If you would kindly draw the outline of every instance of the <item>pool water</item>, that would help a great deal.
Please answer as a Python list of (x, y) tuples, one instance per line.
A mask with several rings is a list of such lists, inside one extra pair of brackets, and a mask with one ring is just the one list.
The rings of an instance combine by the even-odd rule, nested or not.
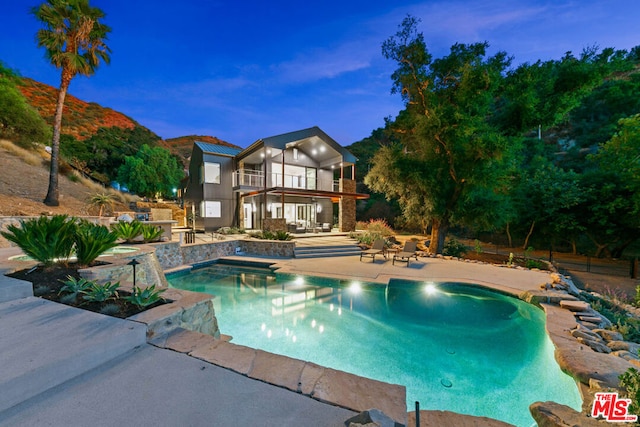
[(552, 400), (580, 410), (581, 400), (574, 380), (560, 370), (553, 356), (553, 346), (544, 330), (544, 312), (517, 299), (474, 286), (451, 283), (427, 283), (393, 280), (386, 285), (277, 274), (265, 269), (253, 269), (218, 264), (183, 275), (169, 276), (168, 280), (173, 287), (217, 295), (214, 304), (221, 333), (233, 336), (232, 342), (390, 383), (406, 385), (407, 391), (407, 408), (412, 411), (419, 400), (421, 409), (438, 409), (494, 418), (520, 426), (536, 425), (527, 408), (532, 402)]

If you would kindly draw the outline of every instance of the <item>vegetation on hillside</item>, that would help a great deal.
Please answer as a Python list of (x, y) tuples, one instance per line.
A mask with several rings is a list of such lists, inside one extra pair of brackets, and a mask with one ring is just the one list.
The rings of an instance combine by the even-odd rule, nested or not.
[[(441, 252), (448, 225), (475, 236), (488, 233), (510, 245), (566, 247), (600, 256), (607, 255), (618, 257), (640, 239), (640, 173), (637, 169), (640, 138), (640, 46), (628, 51), (609, 49), (586, 48), (578, 58), (569, 52), (561, 59), (522, 65), (511, 69), (506, 53), (486, 56), (487, 44), (453, 45), (448, 56), (432, 59), (417, 28), (419, 21), (409, 16), (403, 21), (397, 34), (383, 43), (383, 54), (397, 63), (392, 90), (403, 98), (406, 106), (395, 119), (388, 119), (384, 129), (375, 130), (370, 137), (349, 147), (361, 160), (358, 173), (374, 192), (368, 204), (361, 207), (361, 218), (387, 217), (391, 223), (413, 229), (432, 230), (431, 251)], [(383, 215), (378, 215), (382, 195), (392, 202)], [(401, 218), (389, 217), (396, 202), (401, 212)]]
[(0, 61), (0, 138), (13, 140), (23, 148), (28, 148), (33, 146), (34, 142), (40, 142), (51, 138), (51, 130), (33, 107), (28, 104), (18, 89), (17, 85), (20, 80), (15, 72), (6, 67)]

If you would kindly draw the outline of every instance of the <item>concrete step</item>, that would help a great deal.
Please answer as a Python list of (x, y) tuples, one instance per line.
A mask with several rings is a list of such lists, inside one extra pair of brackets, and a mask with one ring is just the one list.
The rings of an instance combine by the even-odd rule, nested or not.
[(146, 325), (99, 314), (34, 297), (28, 297), (7, 302), (0, 303), (0, 391), (0, 412), (93, 369), (146, 343)]
[(352, 245), (335, 245), (331, 246), (308, 246), (295, 249), (295, 258), (328, 257), (349, 256), (358, 255), (360, 254), (361, 250), (358, 246)]

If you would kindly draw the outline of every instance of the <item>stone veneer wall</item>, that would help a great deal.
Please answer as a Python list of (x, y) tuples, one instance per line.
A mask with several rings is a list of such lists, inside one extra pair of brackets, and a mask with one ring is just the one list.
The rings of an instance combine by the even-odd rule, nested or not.
[[(346, 232), (355, 231), (356, 227), (356, 201), (355, 197), (349, 197), (341, 196), (339, 202), (339, 230), (342, 232)], [(340, 192), (347, 193), (356, 193), (356, 184), (355, 180), (341, 178), (339, 185)]]
[(287, 229), (286, 218), (265, 218), (263, 221), (263, 227), (265, 231), (286, 231)]
[(187, 265), (215, 259), (226, 256), (235, 255), (238, 248), (244, 255), (252, 255), (285, 258), (292, 258), (294, 255), (295, 243), (288, 241), (254, 240), (226, 240), (203, 243), (199, 243), (180, 246), (179, 242), (157, 243), (150, 245), (156, 249), (156, 255), (162, 269), (170, 269), (183, 265)]
[(136, 252), (115, 256), (108, 259), (109, 264), (97, 266), (79, 270), (80, 275), (87, 280), (94, 280), (103, 283), (108, 281), (113, 283), (118, 282), (122, 284), (133, 284), (133, 267), (127, 264), (134, 259), (139, 263), (136, 267), (136, 285), (140, 287), (145, 287), (154, 285), (167, 287), (168, 283), (163, 272), (163, 268), (156, 255), (154, 249), (146, 245), (137, 246), (140, 250)]

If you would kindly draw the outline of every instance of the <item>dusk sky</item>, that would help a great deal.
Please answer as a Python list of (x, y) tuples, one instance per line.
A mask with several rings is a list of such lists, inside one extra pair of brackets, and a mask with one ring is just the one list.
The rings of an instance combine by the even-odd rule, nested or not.
[[(453, 43), (489, 42), (492, 54), (501, 49), (514, 57), (514, 64), (561, 58), (568, 50), (577, 55), (586, 47), (629, 49), (640, 44), (640, 0), (493, 0), (455, 1), (433, 0), (417, 1), (347, 0), (301, 1), (132, 0), (90, 0), (91, 5), (106, 11), (105, 23), (113, 29), (107, 42), (112, 51), (110, 65), (101, 65), (93, 77), (78, 77), (71, 82), (70, 95), (120, 111), (164, 138), (192, 135), (210, 135), (246, 148), (257, 139), (317, 125), (344, 146), (369, 136), (373, 130), (384, 125), (384, 117), (395, 116), (402, 107), (399, 95), (390, 95), (390, 76), (396, 65), (381, 56), (381, 43), (395, 32), (407, 13), (422, 19), (420, 29), (434, 58), (446, 55)], [(28, 11), (39, 1), (0, 0), (0, 61), (24, 75), (58, 88), (60, 73), (44, 59), (44, 51), (36, 46), (35, 35), (40, 25)]]

